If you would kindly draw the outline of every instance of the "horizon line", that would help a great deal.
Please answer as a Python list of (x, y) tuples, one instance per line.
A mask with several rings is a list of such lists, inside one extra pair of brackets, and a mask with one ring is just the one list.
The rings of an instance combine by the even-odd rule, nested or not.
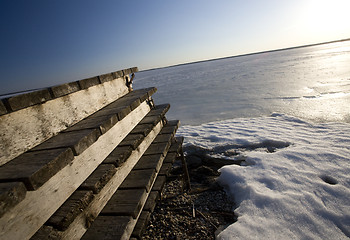
[(207, 62), (220, 60), (232, 58), (247, 56), (260, 54), (267, 53), (282, 51), (309, 47), (327, 44), (333, 43), (340, 42), (350, 41), (350, 38), (345, 38), (347, 39), (343, 39), (330, 41), (318, 43), (310, 44), (296, 46), (284, 48), (275, 49), (271, 50), (266, 50), (257, 52), (241, 54), (237, 55), (223, 57), (215, 58), (211, 59), (201, 60), (190, 62), (183, 63), (161, 67), (157, 67), (148, 69), (141, 70), (138, 72), (142, 72), (155, 70), (180, 66), (193, 64)]

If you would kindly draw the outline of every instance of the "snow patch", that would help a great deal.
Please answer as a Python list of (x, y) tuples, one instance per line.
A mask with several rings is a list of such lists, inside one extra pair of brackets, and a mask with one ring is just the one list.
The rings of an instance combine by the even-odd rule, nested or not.
[(350, 235), (350, 184), (349, 176), (350, 170), (350, 125), (346, 123), (328, 123), (316, 124), (307, 122), (297, 118), (282, 114), (275, 113), (268, 117), (234, 119), (210, 123), (197, 126), (182, 126), (177, 133), (185, 137), (185, 151), (200, 151), (210, 157), (231, 160), (240, 160), (239, 164), (228, 165), (221, 168), (219, 181), (226, 189), (235, 202), (235, 211), (239, 221), (229, 226), (218, 235), (218, 239), (348, 239)]

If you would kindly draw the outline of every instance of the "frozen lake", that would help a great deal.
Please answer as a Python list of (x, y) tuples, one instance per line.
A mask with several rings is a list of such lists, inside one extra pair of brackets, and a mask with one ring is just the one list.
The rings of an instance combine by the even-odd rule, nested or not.
[(171, 103), (171, 109), (168, 117), (181, 119), (182, 124), (196, 125), (213, 121), (230, 119), (240, 117), (248, 117), (267, 116), (274, 112), (287, 114), (305, 119), (324, 122), (335, 121), (350, 122), (350, 112), (349, 108), (350, 98), (350, 41), (289, 50), (252, 55), (191, 64), (141, 72), (136, 75), (134, 88), (154, 86), (158, 87), (158, 92), (155, 96), (156, 103)]

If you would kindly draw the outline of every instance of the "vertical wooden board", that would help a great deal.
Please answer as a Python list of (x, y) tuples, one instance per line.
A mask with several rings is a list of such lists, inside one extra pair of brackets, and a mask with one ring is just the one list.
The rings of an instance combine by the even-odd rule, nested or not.
[(4, 130), (0, 136), (0, 166), (28, 150), (39, 144), (63, 130), (79, 121), (103, 107), (128, 93), (128, 89), (125, 85), (124, 80), (120, 78), (108, 82), (91, 87), (86, 90), (79, 91), (46, 102), (42, 104), (29, 107), (0, 116), (0, 129)]
[[(6, 212), (0, 220), (0, 235), (5, 239), (29, 239), (79, 186), (122, 140), (131, 130), (150, 110), (149, 106), (145, 102), (127, 116), (123, 121), (119, 121), (116, 125), (105, 134), (100, 137), (98, 141), (93, 144), (80, 155), (75, 157), (71, 164), (64, 168), (37, 190), (32, 192), (27, 192), (26, 198), (13, 208)], [(84, 227), (86, 222), (84, 217)]]

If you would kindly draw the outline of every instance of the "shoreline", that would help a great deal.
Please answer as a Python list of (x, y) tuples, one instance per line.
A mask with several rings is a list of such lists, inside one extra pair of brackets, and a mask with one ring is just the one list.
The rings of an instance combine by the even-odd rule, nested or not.
[(257, 52), (241, 54), (232, 56), (221, 57), (219, 58), (202, 60), (191, 62), (183, 63), (167, 66), (161, 67), (157, 67), (149, 69), (140, 70), (139, 72), (144, 72), (169, 68), (181, 66), (191, 65), (193, 64), (209, 62), (227, 59), (255, 55), (267, 53), (271, 53), (275, 52), (291, 50), (295, 49), (304, 48), (322, 45), (328, 44), (335, 43), (350, 41), (350, 38), (345, 38), (347, 39), (343, 39), (330, 41), (318, 43), (309, 44), (284, 48), (274, 49), (270, 50), (266, 50)]

